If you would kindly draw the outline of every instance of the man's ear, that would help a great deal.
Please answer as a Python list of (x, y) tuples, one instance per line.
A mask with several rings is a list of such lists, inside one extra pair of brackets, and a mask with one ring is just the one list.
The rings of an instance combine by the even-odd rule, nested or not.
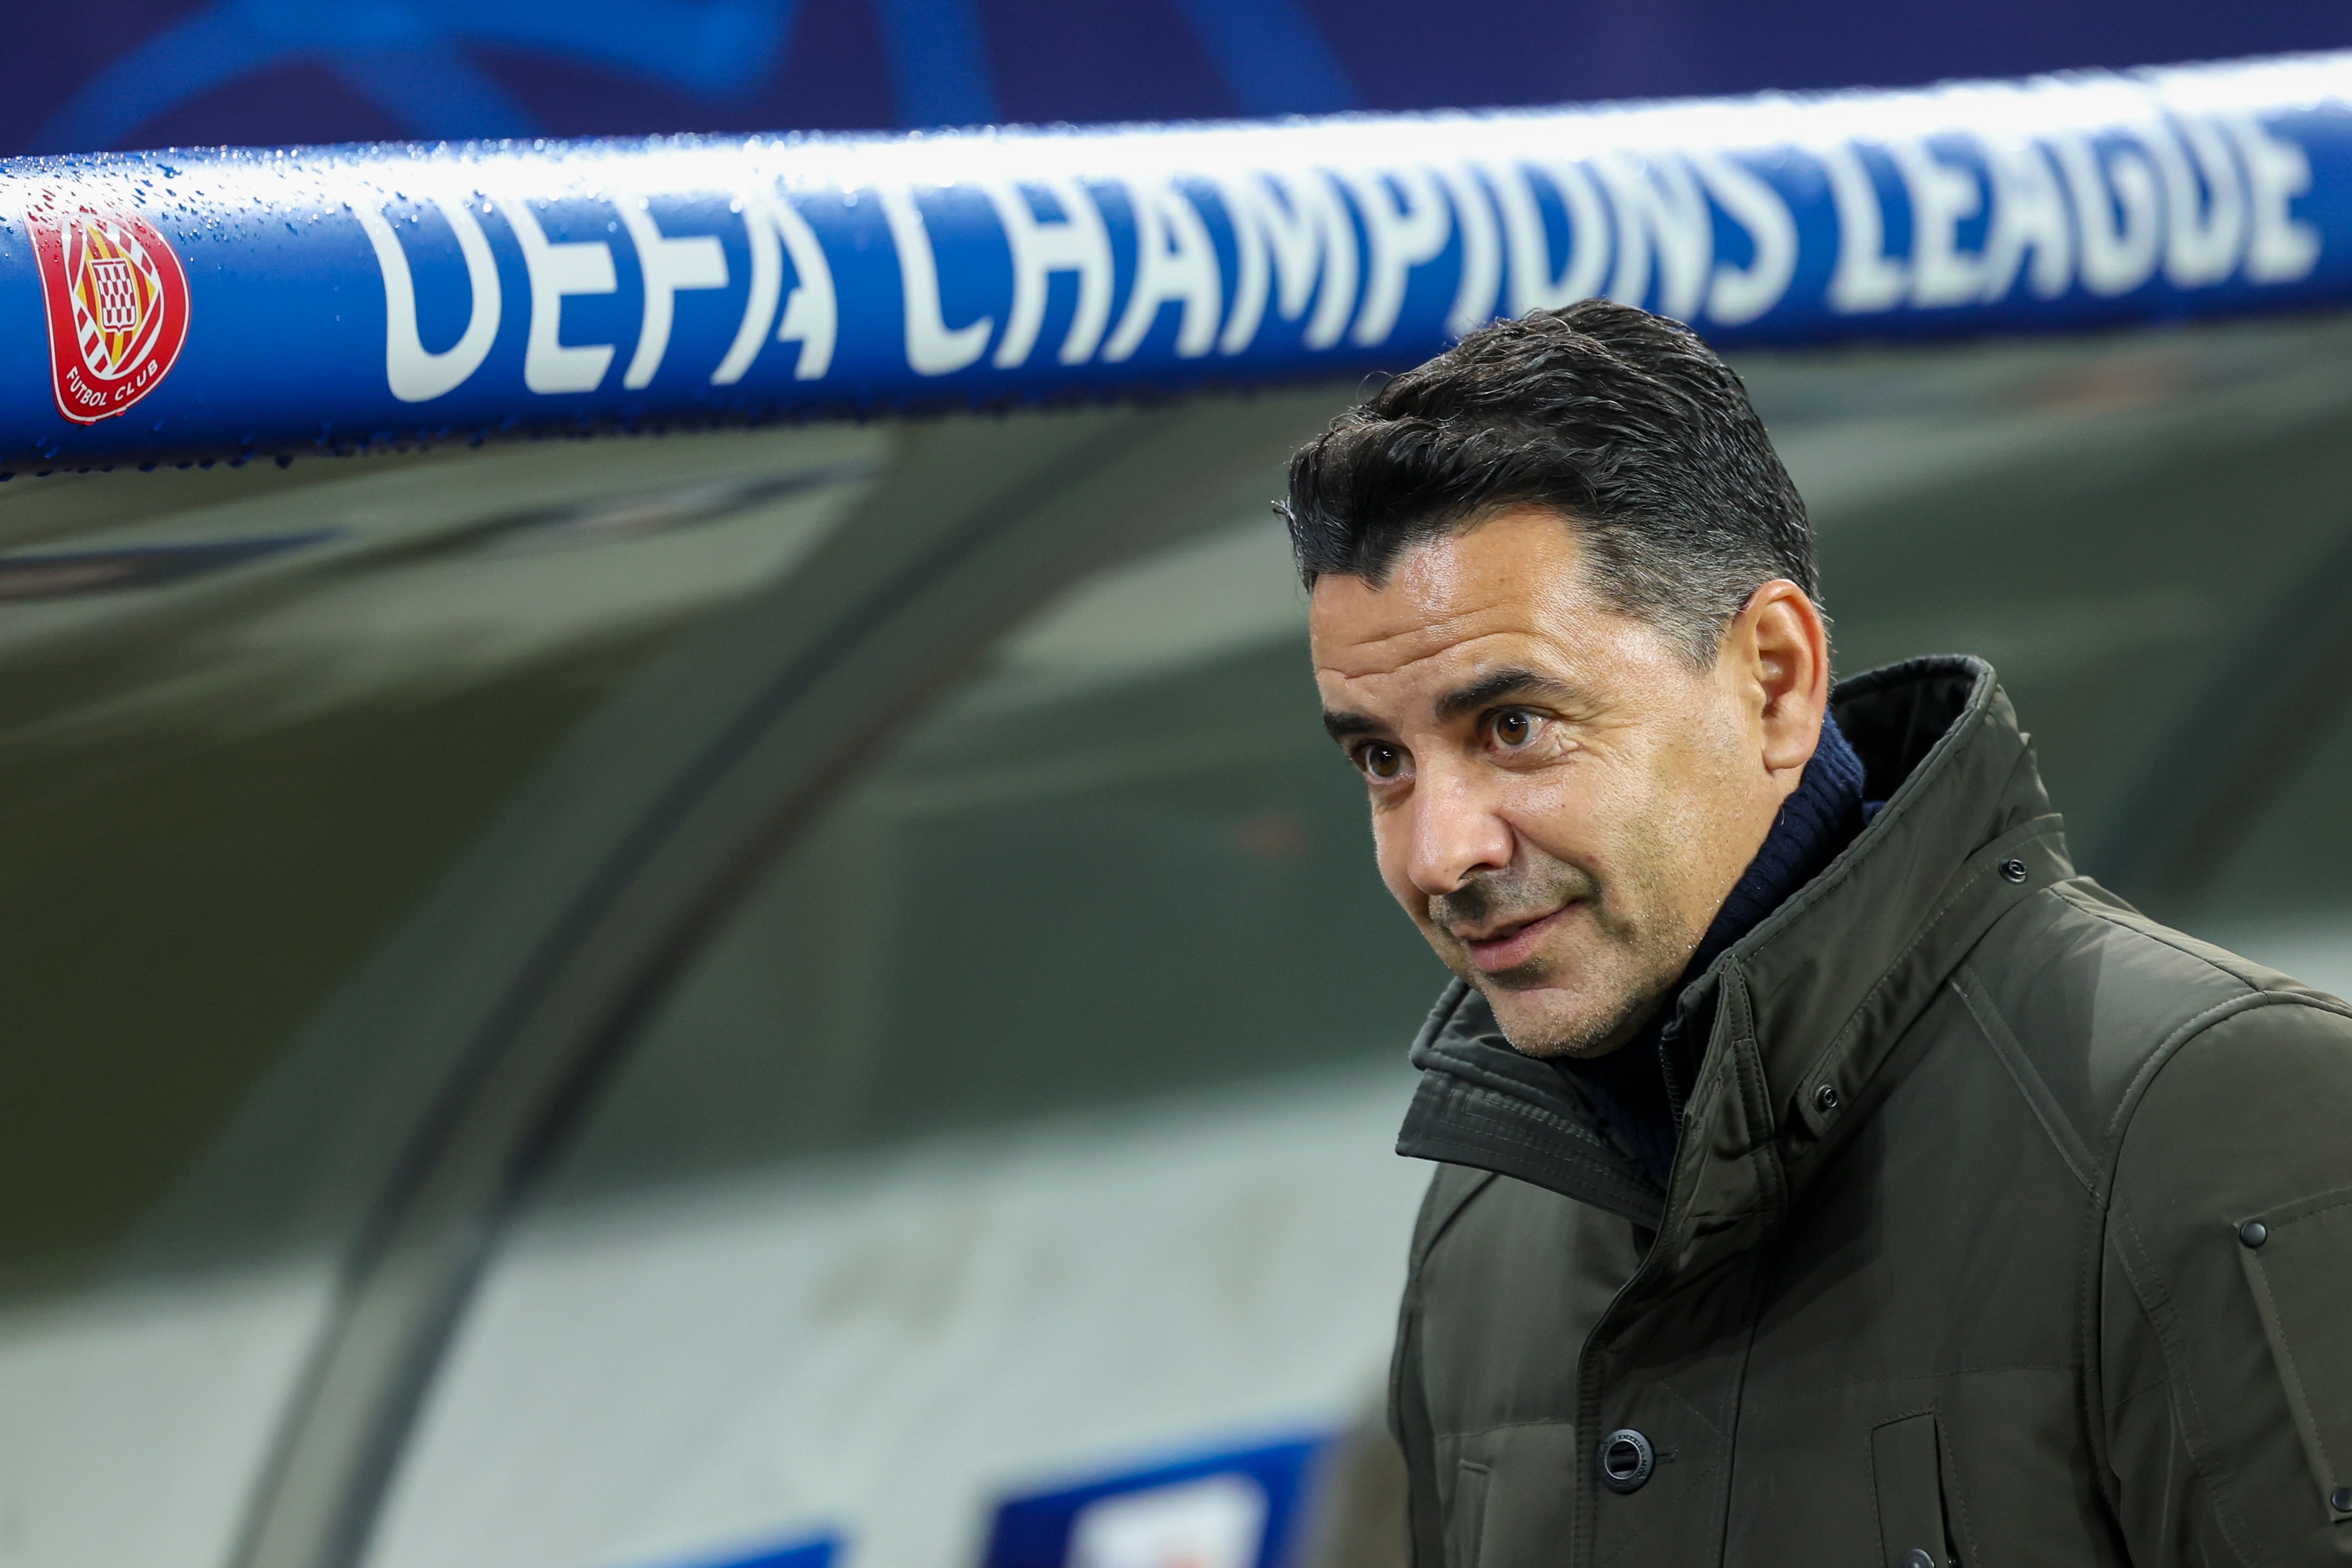
[(1817, 747), (1828, 697), (1830, 660), (1827, 626), (1821, 612), (1802, 589), (1789, 580), (1774, 579), (1759, 586), (1727, 632), (1727, 651), (1738, 663), (1731, 674), (1748, 687), (1760, 723), (1763, 766), (1791, 788)]

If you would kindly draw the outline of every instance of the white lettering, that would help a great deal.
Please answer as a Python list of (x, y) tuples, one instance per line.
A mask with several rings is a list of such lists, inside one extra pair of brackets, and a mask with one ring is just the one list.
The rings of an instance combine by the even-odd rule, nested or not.
[(978, 360), (985, 350), (994, 319), (987, 316), (951, 330), (944, 323), (936, 258), (926, 225), (910, 188), (886, 185), (877, 192), (892, 237), (901, 274), (906, 353), (909, 368), (920, 376), (940, 376), (961, 370)]
[(1454, 164), (1439, 171), (1455, 214), (1455, 225), (1462, 237), (1461, 270), (1455, 298), (1447, 319), (1447, 331), (1459, 338), (1493, 319), (1501, 289), (1502, 256), (1495, 214), (1476, 172), (1467, 164)]
[(1386, 171), (1353, 171), (1342, 175), (1355, 198), (1367, 238), (1365, 285), (1350, 339), (1366, 347), (1383, 342), (1396, 325), (1412, 270), (1443, 254), (1451, 236), (1451, 212), (1432, 172), (1425, 168), (1409, 167)]
[(1839, 250), (1826, 296), (1832, 308), (1845, 314), (1885, 310), (1900, 301), (1909, 286), (1906, 267), (1885, 255), (1884, 218), (1875, 184), (1856, 147), (1843, 143), (1831, 143), (1817, 149), (1828, 178), (1839, 225)]
[(1313, 297), (1316, 308), (1302, 334), (1305, 347), (1323, 350), (1337, 341), (1355, 304), (1359, 262), (1354, 227), (1346, 206), (1328, 177), (1319, 172), (1268, 172), (1221, 177), (1216, 185), (1234, 230), (1237, 259), (1234, 299), (1218, 345), (1223, 353), (1238, 353), (1252, 342), (1263, 318), (1271, 272), (1277, 311), (1282, 319), (1297, 320)]
[(662, 235), (644, 197), (621, 200), (617, 204), (637, 255), (644, 281), (645, 300), (639, 339), (624, 376), (624, 388), (637, 389), (647, 386), (665, 355), (673, 325), (675, 295), (678, 290), (724, 287), (729, 280), (724, 254), (718, 239), (712, 236), (667, 237)]
[(1706, 308), (1712, 320), (1730, 326), (1760, 318), (1780, 302), (1794, 275), (1801, 246), (1794, 218), (1780, 193), (1758, 173), (1720, 152), (1695, 153), (1691, 160), (1709, 194), (1749, 237), (1754, 249), (1748, 267), (1739, 267), (1727, 261), (1717, 261)]
[(1135, 218), (1138, 268), (1126, 309), (1102, 356), (1106, 361), (1121, 361), (1132, 355), (1155, 323), (1163, 305), (1175, 302), (1181, 307), (1174, 352), (1182, 359), (1204, 356), (1214, 344), (1223, 300), (1221, 274), (1213, 243), (1197, 207), (1170, 181), (1145, 178), (1128, 181)]
[(1979, 298), (1983, 288), (1984, 268), (1982, 255), (1962, 253), (1958, 245), (1958, 225), (1979, 213), (1984, 200), (1975, 173), (1940, 160), (1923, 141), (1899, 138), (1885, 144), (1906, 191), (1912, 219), (1910, 301), (1923, 307), (1950, 306)]
[(2085, 288), (2103, 296), (2121, 295), (2140, 287), (2155, 273), (2163, 239), (2161, 200), (2156, 172), (2144, 148), (2128, 142), (2100, 149), (2081, 132), (2053, 132), (2050, 142), (2069, 190), (2080, 244), (2080, 277)]
[(1616, 212), (1616, 257), (1608, 297), (1623, 304), (1641, 306), (1649, 291), (1654, 260), (1659, 309), (1663, 314), (1686, 322), (1697, 314), (1707, 282), (1713, 256), (1713, 225), (1707, 201), (1682, 160), (1671, 155), (1646, 156), (1616, 151), (1597, 160), (1598, 172)]
[(530, 281), (531, 308), (524, 369), (525, 385), (535, 393), (549, 394), (593, 391), (600, 384), (615, 350), (612, 344), (565, 346), (560, 337), (562, 306), (564, 298), (614, 293), (617, 285), (610, 247), (601, 241), (551, 242), (524, 202), (502, 199), (499, 204), (520, 243)]
[[(1487, 166), (1486, 173), (1499, 203), (1508, 252), (1509, 299), (1513, 315), (1559, 308), (1594, 296), (1601, 287), (1608, 263), (1611, 235), (1605, 208), (1586, 170), (1572, 161), (1554, 159)], [(1544, 216), (1536, 198), (1534, 180), (1547, 179), (1560, 199), (1568, 223), (1566, 255), (1555, 267)]]
[(2244, 161), (2250, 190), (2251, 232), (2245, 264), (2246, 277), (2256, 282), (2291, 281), (2307, 276), (2315, 264), (2321, 250), (2321, 237), (2313, 225), (2292, 217), (2291, 201), (2311, 190), (2311, 172), (2307, 155), (2301, 145), (2276, 136), (2250, 115), (2230, 116), (2224, 120)]
[(2034, 256), (2030, 287), (2039, 298), (2053, 298), (2063, 292), (2071, 281), (2073, 264), (2072, 231), (2059, 182), (2043, 150), (2032, 141), (1994, 139), (1986, 142), (1987, 168), (1994, 195), (1982, 256), (1982, 299), (1992, 302), (2007, 296), (2029, 251)]
[(1026, 363), (1041, 328), (1053, 272), (1076, 273), (1079, 284), (1076, 309), (1056, 356), (1062, 364), (1078, 364), (1093, 357), (1108, 321), (1113, 287), (1113, 261), (1108, 237), (1097, 208), (1075, 179), (1057, 177), (1034, 182), (1061, 210), (1059, 219), (1039, 218), (1028, 188), (1006, 182), (987, 187), (1012, 251), (1014, 282), (1013, 297), (1004, 332), (993, 357), (994, 365), (1009, 369)]
[(460, 385), (480, 366), (493, 344), (501, 316), (501, 290), (492, 253), (479, 222), (467, 204), (434, 197), (434, 204), (452, 228), (466, 265), (470, 292), (467, 322), (457, 343), (446, 350), (425, 350), (419, 337), (413, 276), (394, 228), (373, 204), (352, 208), (374, 251), (383, 278), (386, 303), (386, 376), (391, 392), (400, 402), (415, 402), (436, 399)]
[(2221, 131), (2208, 120), (2188, 116), (2172, 122), (2157, 121), (2142, 132), (2161, 180), (2168, 222), (2163, 269), (2175, 286), (2192, 287), (2221, 281), (2235, 268), (2246, 237), (2246, 197), (2235, 162)]
[[(761, 193), (745, 198), (741, 208), (751, 256), (751, 286), (736, 337), (710, 380), (714, 385), (734, 384), (745, 374), (766, 341), (771, 322), (776, 325), (775, 340), (800, 342), (793, 379), (820, 380), (828, 371), (837, 335), (837, 300), (829, 264), (811, 227), (794, 206), (780, 193)], [(796, 278), (780, 322), (775, 321), (787, 253)]]

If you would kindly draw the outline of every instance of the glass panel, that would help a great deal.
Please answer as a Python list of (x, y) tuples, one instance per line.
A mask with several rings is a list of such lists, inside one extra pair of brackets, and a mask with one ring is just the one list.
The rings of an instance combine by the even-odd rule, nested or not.
[[(2332, 606), (2329, 643), (2312, 651), (2314, 664), (2284, 690), (2259, 694), (2291, 706), (2279, 727), (2254, 737), (2235, 788), (2218, 792), (2211, 810), (2190, 830), (2211, 862), (2197, 884), (2194, 925), (2199, 933), (2338, 996), (2352, 996), (2352, 674), (2342, 648), (2347, 611)], [(2329, 591), (2340, 595), (2341, 575), (2331, 575)]]
[(2078, 856), (2094, 873), (2127, 883), (2129, 847), (2108, 841), (2113, 818), (2190, 709), (2211, 699), (2207, 681), (2305, 563), (2344, 537), (2352, 466), (2352, 325), (2340, 318), (2126, 334), (2091, 340), (1970, 345), (1928, 353), (1862, 353), (1767, 359), (1741, 364), (1816, 520), (1841, 671), (1856, 671), (1923, 653), (1974, 652), (1992, 661), (2030, 732)]
[(1376, 1408), (1408, 1229), (1426, 1173), (1389, 1154), (1410, 1083), (1401, 1047), (1444, 977), (1372, 871), (1361, 785), (1320, 732), (1304, 645), (1304, 606), (1279, 526), (1263, 513), (1091, 580), (1012, 635), (776, 868), (674, 993), (562, 1154), (480, 1295), (397, 1479), (369, 1560), (379, 1567), (464, 1561), (573, 1565), (755, 1557), (841, 1534), (861, 1565), (969, 1561), (993, 1516), (1019, 1540), (1178, 1531), (1211, 1562), (1248, 1568), (1267, 1542), (1323, 1538), (1302, 1478), (1357, 1450), (1329, 1441)]
[(769, 880), (674, 998), (564, 1166), (550, 1200), (1029, 1117), (1397, 1053), (1396, 1021), (1421, 1014), (1444, 976), (1383, 894), (1370, 862), (1361, 789), (1321, 735), (1304, 648), (1305, 606), (1277, 525), (1255, 518), (1088, 583), (1004, 643), (982, 674), (920, 722), (788, 865)]
[[(565, 734), (682, 629), (784, 571), (864, 490), (885, 437), (848, 428), (312, 463), (293, 467), (19, 481), (0, 496), (0, 977), (11, 1008), (0, 1084), (0, 1556), (47, 1563), (216, 1562), (332, 1285), (332, 1257), (212, 1257), (173, 1197), (311, 1017)], [(327, 1086), (326, 1105), (356, 1118), (371, 1110)], [(299, 1191), (303, 1169), (272, 1168), (269, 1181)]]

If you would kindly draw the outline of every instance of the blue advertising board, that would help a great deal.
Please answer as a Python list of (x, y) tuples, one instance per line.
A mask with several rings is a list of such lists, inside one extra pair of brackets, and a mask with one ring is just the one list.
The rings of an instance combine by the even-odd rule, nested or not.
[(980, 1568), (1286, 1568), (1296, 1556), (1311, 1467), (1328, 1445), (1321, 1438), (1294, 1437), (1244, 1448), (1163, 1460), (1142, 1469), (1090, 1479), (1006, 1500), (995, 1511)]
[(0, 472), (278, 455), (510, 434), (558, 434), (1269, 382), (1409, 365), (1486, 320), (1599, 294), (1666, 312), (1725, 344), (2082, 327), (2352, 301), (2352, 53), (2135, 73), (1957, 85), (1924, 91), (1084, 131), (995, 131), (885, 138), (766, 137), (121, 154), (0, 162)]

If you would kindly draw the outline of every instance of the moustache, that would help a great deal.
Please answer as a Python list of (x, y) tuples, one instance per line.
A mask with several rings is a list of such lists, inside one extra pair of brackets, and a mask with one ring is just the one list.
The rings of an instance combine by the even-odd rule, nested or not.
[(1458, 926), (1480, 928), (1538, 918), (1577, 900), (1594, 900), (1601, 890), (1597, 879), (1580, 868), (1561, 861), (1537, 865), (1474, 873), (1460, 889), (1428, 897), (1429, 918), (1433, 927), (1449, 932)]

